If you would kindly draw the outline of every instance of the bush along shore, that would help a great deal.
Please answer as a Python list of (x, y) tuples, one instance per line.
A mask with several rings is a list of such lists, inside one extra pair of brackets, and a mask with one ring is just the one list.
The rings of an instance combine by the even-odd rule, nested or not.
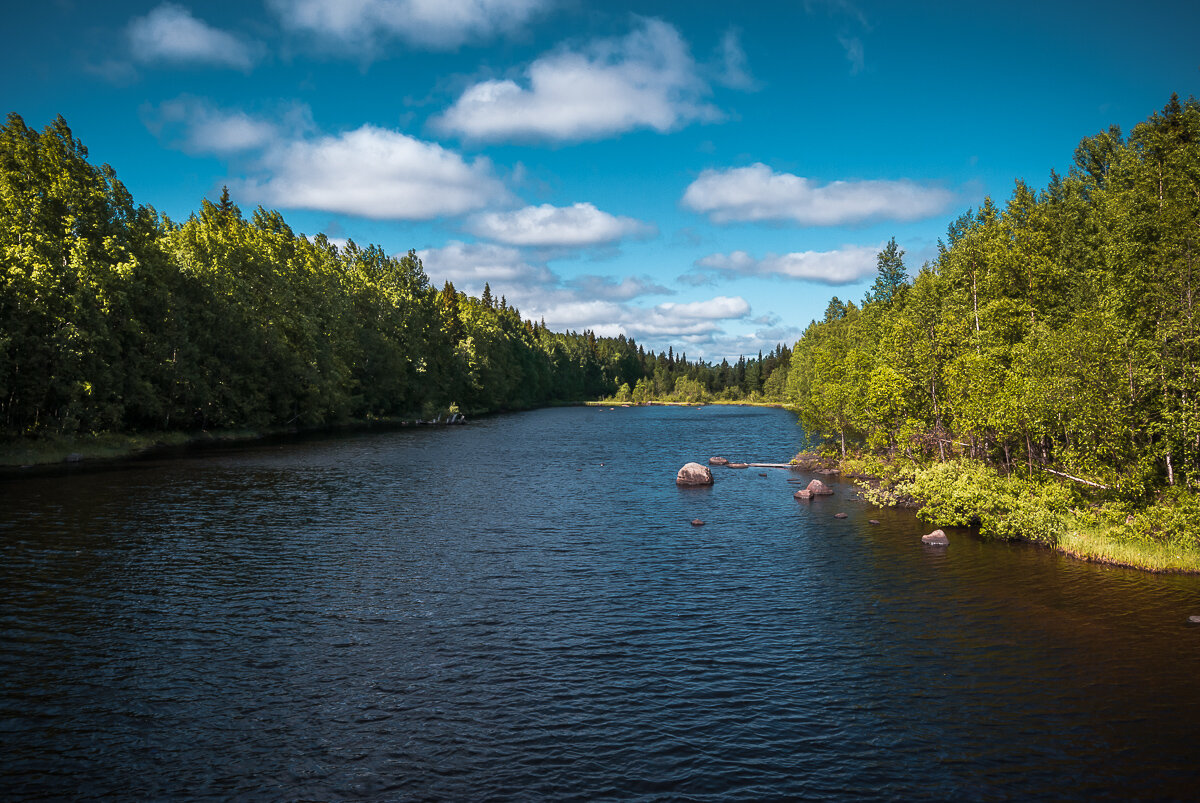
[(833, 469), (858, 485), (862, 499), (877, 507), (901, 507), (913, 509), (917, 517), (935, 527), (955, 526), (973, 528), (982, 539), (1030, 541), (1084, 560), (1160, 572), (1200, 573), (1200, 548), (1194, 534), (1200, 506), (1196, 494), (1166, 489), (1152, 504), (1132, 503), (1106, 489), (1072, 478), (1047, 474), (1039, 479), (1008, 474), (967, 456), (929, 463), (850, 450), (843, 459), (836, 449), (821, 453), (803, 452), (791, 461), (810, 470)]

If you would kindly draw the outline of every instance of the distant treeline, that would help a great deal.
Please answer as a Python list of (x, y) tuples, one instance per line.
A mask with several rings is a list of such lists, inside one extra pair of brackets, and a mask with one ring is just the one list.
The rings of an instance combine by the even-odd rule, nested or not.
[(293, 232), (278, 212), (257, 208), (247, 221), (226, 193), (180, 224), (136, 203), (109, 166), (94, 167), (61, 116), (39, 134), (12, 113), (0, 133), (0, 418), (5, 436), (319, 425), (375, 417), (431, 416), (447, 408), (475, 412), (595, 398), (620, 392), (664, 394), (699, 383), (707, 394), (743, 395), (783, 390), (780, 378), (771, 385), (771, 372), (791, 357), (781, 349), (766, 358), (716, 366), (646, 351), (627, 337), (602, 338), (589, 331), (558, 333), (527, 319), (487, 288), (478, 299), (446, 286), (434, 289), (414, 251), (396, 259), (377, 247), (337, 247), (320, 234), (312, 241)]
[(826, 434), (839, 449), (855, 439), (877, 450), (932, 459), (966, 455), (1023, 475), (1050, 469), (1115, 488), (1133, 499), (1165, 486), (1200, 483), (1200, 170), (1200, 104), (1173, 96), (1167, 106), (1124, 136), (1118, 127), (1081, 141), (1068, 176), (1052, 174), (1047, 188), (1037, 192), (1020, 181), (1003, 209), (988, 200), (953, 223), (936, 259), (909, 281), (894, 241), (880, 257), (880, 276), (861, 306), (833, 299), (822, 321), (812, 323), (794, 348), (788, 389), (810, 431)]

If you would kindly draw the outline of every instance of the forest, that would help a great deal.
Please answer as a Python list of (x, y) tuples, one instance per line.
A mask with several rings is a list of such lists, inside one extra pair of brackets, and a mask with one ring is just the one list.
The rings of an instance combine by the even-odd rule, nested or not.
[(226, 192), (180, 223), (135, 202), (109, 165), (97, 167), (61, 117), (38, 133), (12, 113), (0, 133), (0, 414), (4, 441), (89, 434), (309, 427), (384, 418), (432, 418), (446, 412), (477, 413), (613, 396), (622, 400), (782, 398), (791, 354), (783, 345), (767, 356), (713, 365), (675, 354), (647, 352), (632, 339), (598, 337), (592, 332), (552, 332), (485, 288), (478, 299), (446, 285), (433, 288), (415, 251), (397, 259), (376, 246), (336, 245), (320, 234), (311, 240), (293, 232), (279, 212), (257, 208), (247, 220)]
[[(1172, 96), (1168, 104), (1125, 136), (1118, 126), (1080, 141), (1067, 176), (1051, 172), (1047, 187), (1037, 190), (1020, 181), (1003, 207), (988, 199), (952, 223), (936, 257), (909, 278), (894, 239), (879, 257), (879, 277), (860, 305), (833, 298), (822, 320), (812, 322), (794, 348), (787, 390), (809, 432), (822, 434), (840, 457), (859, 447), (890, 462), (901, 490), (925, 501), (931, 517), (981, 523), (985, 532), (1057, 540), (1071, 525), (1060, 513), (1126, 527), (1126, 535), (1198, 544), (1200, 508), (1194, 490), (1200, 482), (1200, 132), (1200, 103)], [(940, 463), (936, 483), (913, 467)], [(1023, 505), (1029, 517), (1010, 516)], [(1011, 504), (994, 503), (1007, 493)]]

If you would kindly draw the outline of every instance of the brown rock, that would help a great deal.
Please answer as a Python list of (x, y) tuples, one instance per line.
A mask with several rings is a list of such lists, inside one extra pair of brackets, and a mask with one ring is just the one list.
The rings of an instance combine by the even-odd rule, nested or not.
[(948, 538), (942, 529), (937, 529), (926, 535), (922, 536), (922, 543), (930, 545), (943, 546), (948, 545)]
[(877, 525), (880, 524), (879, 520), (871, 519), (870, 518), (869, 523), (873, 525)]
[(759, 473), (759, 476), (762, 477), (766, 477), (769, 475), (766, 473)]
[(812, 495), (811, 491), (804, 489), (799, 489), (794, 494), (794, 499), (811, 499)]
[(720, 466), (727, 465), (729, 462), (727, 458), (721, 457), (711, 457), (708, 461), (710, 465), (716, 465)]
[(679, 469), (676, 480), (677, 484), (682, 485), (710, 485), (714, 482), (712, 474), (709, 468), (698, 463), (693, 462), (689, 462)]
[(840, 512), (835, 514), (835, 518), (841, 519), (845, 519), (849, 516), (843, 512)]
[(831, 495), (835, 492), (822, 482), (819, 480), (814, 479), (808, 484), (807, 489), (812, 495)]
[(746, 463), (736, 463), (730, 462), (732, 463), (728, 463), (728, 467), (732, 469), (745, 469), (750, 466)]
[(702, 520), (697, 518), (692, 520), (691, 523), (694, 526), (702, 526), (706, 523)]

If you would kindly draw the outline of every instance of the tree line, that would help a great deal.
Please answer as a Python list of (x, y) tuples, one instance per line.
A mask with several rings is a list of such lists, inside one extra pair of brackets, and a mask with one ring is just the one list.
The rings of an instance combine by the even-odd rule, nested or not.
[(108, 165), (96, 167), (61, 116), (39, 133), (12, 113), (0, 132), (0, 415), (4, 436), (310, 426), (381, 417), (431, 417), (443, 410), (478, 412), (597, 398), (626, 390), (629, 397), (669, 394), (693, 381), (708, 394), (781, 394), (791, 352), (715, 366), (666, 353), (647, 352), (630, 337), (597, 337), (594, 332), (552, 332), (485, 288), (478, 299), (449, 284), (433, 288), (415, 251), (396, 258), (377, 246), (336, 245), (320, 234), (311, 239), (293, 232), (279, 212), (256, 208), (247, 220), (226, 192), (180, 223), (136, 203)]
[(861, 304), (833, 299), (822, 320), (812, 322), (794, 348), (787, 389), (809, 431), (825, 436), (844, 455), (848, 441), (878, 452), (929, 461), (967, 456), (1024, 477), (1059, 472), (1134, 500), (1168, 486), (1191, 487), (1200, 479), (1200, 169), (1200, 104), (1173, 95), (1166, 107), (1125, 134), (1116, 126), (1080, 142), (1067, 176), (1051, 173), (1047, 187), (1037, 191), (1020, 180), (1003, 208), (989, 199), (952, 223), (934, 258), (909, 279), (894, 239), (879, 256), (879, 277)]

